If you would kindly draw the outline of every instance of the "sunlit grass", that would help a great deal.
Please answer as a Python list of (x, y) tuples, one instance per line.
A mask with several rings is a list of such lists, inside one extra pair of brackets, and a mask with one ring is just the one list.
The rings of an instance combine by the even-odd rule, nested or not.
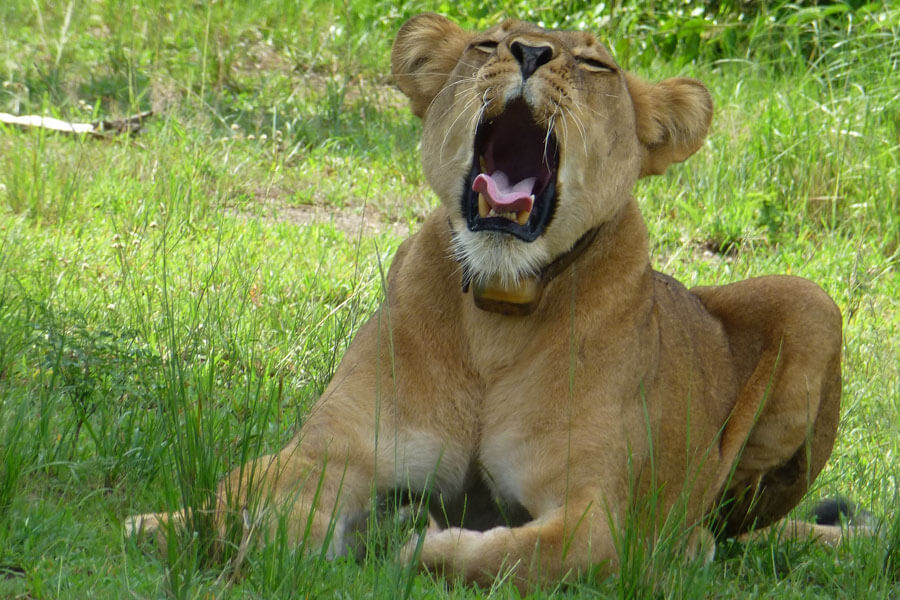
[[(712, 566), (675, 568), (660, 554), (660, 579), (634, 565), (629, 579), (574, 581), (557, 591), (574, 597), (623, 596), (637, 589), (667, 597), (884, 597), (898, 592), (900, 411), (898, 245), (900, 241), (900, 112), (894, 79), (900, 62), (900, 11), (885, 4), (847, 14), (775, 11), (741, 21), (720, 18), (695, 48), (690, 27), (672, 28), (691, 16), (625, 5), (612, 19), (593, 5), (461, 2), (455, 5), (295, 2), (38, 3), (14, 0), (0, 4), (0, 112), (52, 114), (81, 121), (153, 108), (157, 113), (137, 138), (102, 141), (0, 129), (0, 597), (310, 596), (479, 597), (481, 592), (409, 573), (382, 555), (359, 564), (304, 556), (276, 530), (233, 571), (234, 548), (211, 552), (209, 530), (161, 555), (150, 544), (121, 536), (126, 515), (207, 502), (212, 481), (244, 459), (277, 449), (290, 437), (334, 371), (350, 338), (382, 296), (380, 273), (399, 243), (436, 203), (417, 166), (418, 125), (387, 78), (390, 39), (404, 18), (424, 9), (440, 9), (474, 26), (497, 22), (502, 12), (597, 28), (625, 63), (650, 79), (683, 74), (704, 80), (717, 102), (712, 134), (701, 152), (663, 177), (642, 181), (636, 190), (650, 231), (654, 265), (690, 285), (720, 283), (763, 274), (789, 272), (816, 280), (834, 297), (845, 317), (843, 418), (835, 453), (811, 495), (849, 494), (885, 520), (879, 536), (832, 552), (800, 544), (723, 545)], [(519, 597), (510, 585), (499, 584), (492, 596)]]

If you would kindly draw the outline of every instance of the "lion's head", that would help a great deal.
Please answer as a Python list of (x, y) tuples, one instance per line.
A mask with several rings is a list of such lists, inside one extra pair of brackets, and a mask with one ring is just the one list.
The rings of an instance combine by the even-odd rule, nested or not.
[(699, 148), (707, 134), (712, 112), (711, 97), (703, 85), (691, 79), (672, 79), (650, 85), (622, 71), (605, 47), (589, 33), (547, 30), (513, 19), (479, 34), (468, 33), (441, 15), (422, 14), (402, 25), (392, 51), (392, 71), (399, 88), (409, 97), (413, 112), (423, 119), (422, 157), (426, 178), (448, 210), (456, 254), (470, 280), (511, 286), (536, 274), (575, 245), (588, 231), (613, 218), (628, 200), (637, 177), (663, 172), (670, 163), (684, 160)]

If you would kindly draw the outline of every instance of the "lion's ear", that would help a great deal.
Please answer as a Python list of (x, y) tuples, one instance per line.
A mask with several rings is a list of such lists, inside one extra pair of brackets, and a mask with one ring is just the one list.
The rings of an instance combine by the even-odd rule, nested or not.
[(644, 157), (640, 175), (662, 174), (671, 163), (683, 161), (699, 149), (707, 135), (711, 120), (713, 108), (711, 96), (703, 84), (693, 79), (681, 78), (668, 79), (655, 84), (647, 83), (632, 75), (626, 74), (627, 83), (634, 107), (638, 138), (644, 149)]
[(394, 42), (391, 59), (392, 73), (395, 81), (400, 89), (410, 100), (412, 112), (422, 119), (427, 108), (436, 95), (443, 87), (448, 77), (464, 51), (472, 36), (447, 18), (433, 13), (425, 13), (411, 18), (401, 28)]

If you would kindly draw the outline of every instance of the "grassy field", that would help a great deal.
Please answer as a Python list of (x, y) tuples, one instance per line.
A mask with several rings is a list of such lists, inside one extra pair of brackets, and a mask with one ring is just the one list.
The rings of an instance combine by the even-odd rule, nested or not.
[(517, 598), (519, 592), (501, 581), (489, 591), (440, 582), (377, 554), (360, 563), (302, 555), (277, 535), (239, 559), (208, 553), (208, 531), (159, 553), (151, 543), (122, 536), (126, 515), (199, 502), (230, 466), (285, 444), (331, 376), (351, 337), (382, 296), (382, 275), (399, 243), (436, 203), (417, 165), (418, 124), (387, 76), (390, 42), (404, 19), (423, 10), (441, 11), (474, 28), (516, 15), (554, 26), (588, 27), (605, 39), (624, 65), (649, 78), (687, 74), (707, 83), (717, 104), (710, 140), (696, 156), (662, 177), (641, 181), (636, 191), (651, 234), (654, 265), (690, 285), (729, 282), (755, 275), (787, 272), (812, 278), (830, 293), (845, 315), (843, 416), (834, 456), (797, 514), (802, 517), (814, 499), (838, 493), (857, 499), (878, 517), (877, 534), (829, 551), (806, 543), (723, 544), (713, 564), (676, 566), (662, 552), (626, 563), (620, 578), (584, 578), (535, 595), (568, 597), (785, 598), (900, 598), (900, 43), (900, 10), (891, 2), (771, 8), (726, 1), (704, 11), (675, 1), (657, 2), (654, 10), (626, 2), (607, 7), (579, 1), (458, 3), (300, 0), (219, 1), (7, 0), (0, 4), (0, 112), (50, 115), (82, 122), (155, 110), (138, 137), (101, 140), (0, 127), (0, 598), (236, 597)]

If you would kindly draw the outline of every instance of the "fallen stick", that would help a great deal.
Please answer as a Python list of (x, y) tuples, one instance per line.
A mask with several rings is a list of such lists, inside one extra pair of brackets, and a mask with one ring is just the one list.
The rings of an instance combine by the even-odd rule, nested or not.
[(153, 115), (153, 111), (147, 111), (121, 119), (109, 120), (102, 120), (90, 123), (80, 123), (65, 121), (59, 119), (37, 115), (16, 116), (11, 114), (0, 112), (0, 123), (16, 126), (25, 129), (38, 128), (68, 134), (84, 134), (98, 138), (106, 138), (113, 134), (135, 134), (140, 131), (143, 121)]

